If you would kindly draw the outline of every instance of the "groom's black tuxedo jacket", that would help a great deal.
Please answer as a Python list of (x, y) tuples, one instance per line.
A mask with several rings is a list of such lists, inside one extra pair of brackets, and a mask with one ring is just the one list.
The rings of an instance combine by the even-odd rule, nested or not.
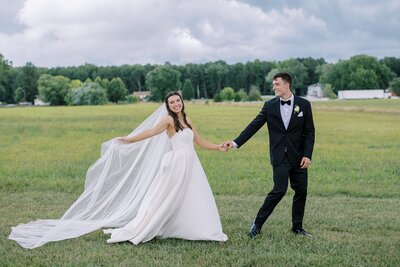
[(275, 166), (280, 164), (283, 160), (286, 152), (290, 163), (294, 166), (299, 166), (302, 157), (306, 157), (311, 159), (314, 145), (315, 135), (315, 131), (310, 102), (300, 97), (294, 96), (293, 110), (289, 124), (287, 129), (285, 129), (280, 110), (280, 98), (278, 97), (265, 102), (261, 111), (256, 117), (241, 133), (234, 141), (240, 147), (249, 139), (266, 123), (268, 127), (270, 146), (270, 154), (271, 164)]

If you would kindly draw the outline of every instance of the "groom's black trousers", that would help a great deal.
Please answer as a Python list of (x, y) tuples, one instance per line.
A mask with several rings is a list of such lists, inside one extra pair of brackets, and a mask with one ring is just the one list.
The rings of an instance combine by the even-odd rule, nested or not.
[(286, 155), (285, 158), (281, 164), (273, 167), (273, 176), (274, 186), (271, 192), (267, 196), (257, 215), (255, 222), (255, 225), (261, 228), (271, 213), (286, 193), (288, 186), (288, 182), (289, 178), (291, 187), (295, 192), (293, 199), (292, 212), (292, 229), (301, 229), (303, 220), (307, 193), (307, 182), (308, 178), (307, 173), (307, 169), (300, 169), (300, 166), (293, 166), (288, 160)]

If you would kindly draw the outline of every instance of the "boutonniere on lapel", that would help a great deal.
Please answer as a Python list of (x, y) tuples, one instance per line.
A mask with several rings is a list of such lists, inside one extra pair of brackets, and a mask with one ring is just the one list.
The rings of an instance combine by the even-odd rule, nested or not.
[(297, 117), (302, 117), (303, 116), (303, 112), (301, 111), (300, 113), (300, 108), (297, 104), (294, 108), (294, 111), (297, 115)]

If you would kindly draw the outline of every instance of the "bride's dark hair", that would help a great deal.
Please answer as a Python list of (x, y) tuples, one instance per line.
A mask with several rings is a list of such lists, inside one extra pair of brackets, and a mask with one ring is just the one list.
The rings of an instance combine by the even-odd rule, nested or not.
[(179, 130), (183, 130), (185, 128), (180, 122), (178, 118), (178, 115), (172, 111), (171, 110), (168, 103), (168, 98), (175, 95), (179, 96), (180, 99), (182, 103), (182, 108), (181, 112), (183, 116), (184, 122), (190, 129), (192, 129), (191, 125), (187, 122), (186, 113), (185, 115), (184, 108), (184, 103), (181, 95), (177, 91), (173, 91), (168, 93), (165, 98), (165, 104), (169, 114), (173, 119), (174, 120), (175, 130), (177, 133)]

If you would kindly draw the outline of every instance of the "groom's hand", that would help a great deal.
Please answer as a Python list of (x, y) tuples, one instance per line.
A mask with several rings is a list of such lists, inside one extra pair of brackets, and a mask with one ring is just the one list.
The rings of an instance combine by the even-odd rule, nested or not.
[(233, 141), (225, 141), (224, 140), (223, 145), (227, 150), (229, 150), (234, 147)]
[(305, 169), (310, 165), (311, 161), (309, 158), (305, 157), (303, 157), (300, 163), (301, 169)]

